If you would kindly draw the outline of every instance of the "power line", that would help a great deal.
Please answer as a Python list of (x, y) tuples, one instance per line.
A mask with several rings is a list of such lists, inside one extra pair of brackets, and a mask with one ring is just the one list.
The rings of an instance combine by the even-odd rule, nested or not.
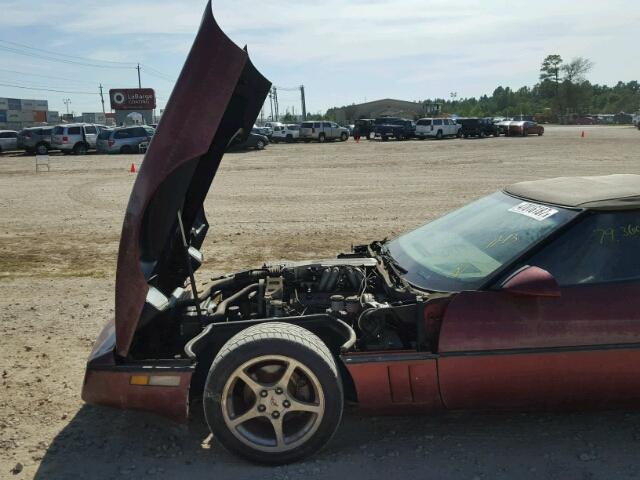
[(4, 72), (16, 74), (29, 76), (40, 77), (50, 79), (64, 80), (65, 81), (78, 83), (87, 85), (91, 84), (92, 86), (95, 82), (91, 82), (74, 79), (49, 75), (40, 74), (25, 72), (14, 70), (4, 69), (0, 69), (0, 72)]
[(42, 88), (28, 87), (19, 85), (3, 83), (0, 83), (0, 86), (29, 90), (40, 91), (46, 91), (60, 93), (77, 94), (96, 95), (100, 95), (95, 92), (75, 91), (57, 90), (59, 89)]
[(48, 61), (60, 63), (76, 65), (88, 67), (111, 69), (111, 68), (128, 69), (135, 68), (133, 67), (118, 66), (108, 65), (101, 65), (93, 63), (83, 62), (59, 58), (54, 58), (39, 54), (31, 52), (27, 52), (23, 51), (13, 48), (0, 45), (0, 49), (8, 52), (29, 57), (42, 59)]
[(96, 60), (83, 57), (65, 54), (42, 49), (17, 42), (0, 39), (0, 43), (4, 43), (16, 46), (17, 47), (41, 52), (59, 57), (63, 57), (75, 59), (87, 62), (98, 62), (114, 64), (125, 65), (131, 67), (135, 66), (135, 62), (126, 62), (103, 60)]

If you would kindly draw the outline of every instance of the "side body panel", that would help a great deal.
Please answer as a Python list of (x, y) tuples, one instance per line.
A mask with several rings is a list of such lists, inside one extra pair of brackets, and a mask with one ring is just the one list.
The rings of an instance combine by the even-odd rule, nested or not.
[(438, 387), (438, 378), (436, 360), (434, 356), (416, 353), (396, 352), (379, 352), (343, 355), (342, 358), (355, 384), (359, 408), (370, 414), (390, 414), (426, 412), (443, 409)]
[(453, 299), (444, 317), (440, 338), (438, 367), (443, 401), (446, 407), (452, 409), (475, 408), (595, 408), (640, 405), (640, 288), (638, 284), (629, 283), (606, 286), (582, 286), (562, 288), (560, 297), (526, 297), (499, 291), (463, 292)]

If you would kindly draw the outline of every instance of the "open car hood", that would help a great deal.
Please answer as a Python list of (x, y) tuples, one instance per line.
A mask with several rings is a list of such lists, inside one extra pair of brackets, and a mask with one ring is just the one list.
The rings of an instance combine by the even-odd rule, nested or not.
[[(141, 322), (150, 315), (151, 304), (170, 298), (172, 292), (183, 285), (189, 274), (178, 218), (180, 212), (189, 245), (195, 249), (200, 249), (208, 228), (203, 209), (203, 204), (227, 145), (237, 135), (246, 136), (250, 132), (271, 85), (253, 66), (246, 51), (234, 44), (221, 30), (214, 19), (210, 1), (207, 6), (197, 35), (143, 162), (132, 190), (125, 216), (120, 242), (116, 278), (115, 301), (116, 353), (123, 357), (128, 354), (135, 332)], [(198, 264), (196, 259), (192, 264), (196, 269)]]

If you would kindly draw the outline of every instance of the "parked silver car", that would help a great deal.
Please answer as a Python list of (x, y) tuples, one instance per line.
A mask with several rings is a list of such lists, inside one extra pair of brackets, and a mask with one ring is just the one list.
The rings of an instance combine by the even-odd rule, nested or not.
[(18, 135), (18, 149), (23, 149), (27, 152), (33, 154), (46, 155), (51, 148), (52, 134), (54, 127), (29, 127), (31, 128), (26, 128), (20, 131)]
[(299, 138), (307, 142), (314, 140), (322, 141), (339, 139), (345, 142), (349, 137), (349, 129), (340, 126), (333, 122), (321, 121), (308, 121), (301, 124), (300, 129)]
[(17, 150), (17, 142), (18, 132), (11, 130), (0, 130), (0, 153), (6, 151)]
[(120, 127), (108, 130), (104, 130), (99, 134), (97, 142), (97, 149), (99, 153), (117, 153), (128, 154), (140, 152), (140, 146), (142, 143), (149, 142), (155, 133), (155, 129), (149, 126), (132, 126), (130, 127)]
[(91, 149), (95, 149), (98, 133), (98, 127), (93, 124), (87, 124), (79, 123), (77, 124), (69, 124), (56, 126), (53, 131), (52, 140), (52, 148), (59, 149), (64, 153), (73, 153), (77, 155), (84, 155)]

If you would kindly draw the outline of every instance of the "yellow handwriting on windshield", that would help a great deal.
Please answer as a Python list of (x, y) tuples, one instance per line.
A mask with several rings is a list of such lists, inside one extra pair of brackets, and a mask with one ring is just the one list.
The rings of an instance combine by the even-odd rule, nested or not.
[(640, 236), (640, 225), (636, 225), (631, 224), (621, 227), (622, 235), (625, 237), (629, 237)]
[(507, 234), (509, 235), (500, 234), (493, 240), (486, 245), (486, 248), (491, 248), (517, 242), (519, 241), (519, 235), (516, 233)]
[(607, 228), (605, 229), (601, 228), (594, 230), (596, 234), (600, 235), (599, 243), (602, 245), (607, 242), (616, 242), (616, 228)]
[(465, 272), (466, 266), (461, 264), (456, 267), (452, 273), (453, 278), (457, 278)]

